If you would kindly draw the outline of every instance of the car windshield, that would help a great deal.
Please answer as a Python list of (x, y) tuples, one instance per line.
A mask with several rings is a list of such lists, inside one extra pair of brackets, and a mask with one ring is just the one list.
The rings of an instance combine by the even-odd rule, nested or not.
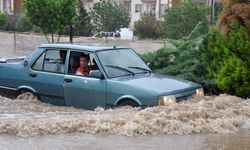
[(148, 67), (139, 57), (132, 49), (116, 49), (114, 50), (109, 50), (101, 51), (97, 52), (97, 55), (103, 66), (107, 74), (110, 78), (122, 76), (128, 76), (137, 74), (142, 73), (150, 73), (151, 71)]

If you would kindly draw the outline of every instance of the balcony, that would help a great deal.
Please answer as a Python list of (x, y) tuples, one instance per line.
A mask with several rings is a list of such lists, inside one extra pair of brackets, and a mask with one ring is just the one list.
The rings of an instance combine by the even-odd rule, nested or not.
[(140, 13), (141, 18), (142, 17), (145, 16), (156, 17), (156, 13), (154, 12), (143, 12), (145, 13)]
[(156, 3), (157, 0), (140, 0), (144, 3)]

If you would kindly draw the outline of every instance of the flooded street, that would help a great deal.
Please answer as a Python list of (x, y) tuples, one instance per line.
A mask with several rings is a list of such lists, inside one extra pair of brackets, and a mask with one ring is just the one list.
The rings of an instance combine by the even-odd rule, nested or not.
[(221, 95), (217, 97), (194, 98), (184, 102), (172, 105), (168, 107), (154, 107), (143, 109), (126, 107), (106, 110), (98, 108), (93, 111), (86, 110), (67, 107), (61, 107), (43, 103), (33, 99), (28, 99), (22, 100), (18, 99), (14, 100), (2, 97), (0, 99), (0, 149), (27, 149), (28, 146), (32, 149), (127, 149), (250, 149), (250, 100), (244, 100), (237, 97), (225, 95)]
[(242, 150), (248, 150), (250, 147), (250, 134), (246, 133), (228, 134), (208, 134), (186, 135), (157, 135), (128, 137), (124, 136), (110, 135), (96, 135), (77, 133), (72, 133), (68, 134), (61, 134), (41, 136), (27, 137), (26, 138), (10, 135), (0, 135), (0, 149), (20, 150), (35, 149), (41, 150), (46, 149), (66, 150), (71, 149), (81, 149), (102, 150), (106, 149), (111, 150), (143, 150), (147, 149), (152, 150), (170, 150), (174, 149), (181, 150)]
[[(43, 103), (31, 98), (13, 100), (5, 97), (0, 96), (0, 150), (11, 149), (42, 149), (94, 149), (128, 150), (133, 149), (140, 150), (144, 149), (157, 150), (174, 149), (197, 150), (204, 149), (209, 150), (226, 149), (245, 150), (250, 149), (250, 99), (242, 99), (234, 96), (226, 95), (216, 96), (194, 97), (186, 101), (169, 106), (159, 107), (151, 107), (145, 109), (126, 107), (105, 110), (102, 108), (97, 108), (93, 111), (68, 107), (61, 107)], [(25, 35), (19, 36), (18, 50), (11, 47), (12, 43), (10, 34), (0, 33), (0, 58), (19, 55), (27, 55), (31, 53), (33, 48), (39, 45), (44, 39), (40, 36), (35, 39)], [(155, 50), (163, 45), (154, 43), (146, 51), (140, 50), (142, 44), (134, 43), (137, 52), (142, 53)], [(82, 39), (78, 38), (79, 42)]]

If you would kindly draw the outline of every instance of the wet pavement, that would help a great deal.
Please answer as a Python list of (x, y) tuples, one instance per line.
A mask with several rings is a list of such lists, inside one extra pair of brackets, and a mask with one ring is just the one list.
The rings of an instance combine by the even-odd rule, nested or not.
[[(41, 44), (48, 43), (46, 39), (43, 35), (39, 35), (31, 33), (24, 34), (18, 33), (17, 33), (15, 38), (16, 40), (16, 47), (14, 44), (14, 35), (13, 33), (5, 32), (0, 32), (0, 57), (5, 56), (27, 55), (31, 53), (34, 50)], [(107, 44), (105, 39), (92, 39), (89, 37), (75, 37), (74, 40), (75, 43), (91, 44), (102, 45), (100, 44), (117, 45), (121, 45), (133, 48), (136, 52), (141, 54), (144, 53), (152, 52), (157, 50), (160, 48), (164, 47), (164, 43), (160, 40), (156, 41), (149, 41), (151, 40), (143, 41), (125, 40), (113, 39), (109, 39)], [(69, 37), (64, 36), (60, 38), (60, 43), (64, 43), (69, 41)], [(166, 48), (167, 47), (173, 47), (171, 44), (165, 43)]]

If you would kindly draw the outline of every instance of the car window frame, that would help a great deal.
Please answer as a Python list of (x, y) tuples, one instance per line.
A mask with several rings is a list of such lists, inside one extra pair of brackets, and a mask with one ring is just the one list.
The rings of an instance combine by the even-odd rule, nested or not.
[(82, 50), (73, 49), (71, 49), (67, 52), (69, 53), (68, 56), (69, 54), (68, 60), (67, 69), (65, 74), (67, 75), (79, 77), (86, 78), (97, 79), (89, 76), (87, 76), (79, 75), (70, 73), (69, 71), (70, 63), (69, 64), (71, 57), (71, 52), (75, 52), (82, 53), (90, 55), (92, 55), (92, 56), (95, 60), (100, 72), (103, 74), (103, 71), (102, 71), (98, 61), (94, 52), (81, 49)]
[[(60, 75), (65, 74), (66, 71), (65, 70), (69, 68), (67, 68), (68, 60), (68, 56), (69, 50), (66, 48), (47, 48), (47, 49), (45, 48), (42, 52), (35, 60), (32, 64), (30, 68), (32, 69), (30, 70), (36, 71), (48, 73), (60, 74), (62, 74)], [(44, 68), (44, 64), (47, 52), (48, 51), (50, 50), (55, 50), (60, 52), (60, 50), (64, 50), (66, 51), (65, 62), (64, 66), (65, 68), (63, 73), (61, 72), (45, 71)], [(44, 53), (43, 63), (42, 70), (38, 70), (33, 68), (35, 64), (38, 60)]]
[[(96, 56), (97, 58), (100, 63), (100, 64), (103, 69), (103, 73), (104, 71), (105, 75), (108, 79), (112, 79), (122, 77), (128, 76), (127, 75), (123, 75), (115, 76), (112, 77), (108, 76), (108, 74), (104, 68), (105, 68), (101, 62), (98, 55), (98, 52), (109, 51), (124, 50), (128, 49), (132, 50), (135, 55), (146, 65), (147, 65), (143, 60), (132, 48), (125, 47), (123, 48), (115, 48), (111, 49), (97, 50), (96, 52)], [(149, 69), (151, 70), (150, 67)], [(139, 74), (141, 73), (136, 73)]]

